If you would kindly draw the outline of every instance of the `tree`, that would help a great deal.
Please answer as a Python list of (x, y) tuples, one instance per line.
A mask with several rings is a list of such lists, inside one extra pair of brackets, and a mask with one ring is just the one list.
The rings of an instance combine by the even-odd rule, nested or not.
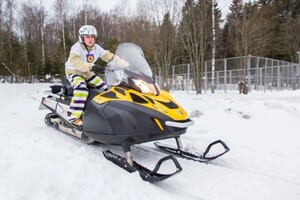
[[(32, 73), (31, 67), (35, 66), (37, 65), (36, 58), (38, 56), (35, 56), (37, 52), (36, 51), (32, 52), (34, 46), (33, 42), (37, 40), (35, 36), (33, 36), (32, 29), (33, 31), (36, 27), (33, 26), (35, 21), (35, 16), (32, 14), (34, 13), (32, 7), (28, 5), (23, 3), (21, 6), (22, 10), (22, 13), (20, 13), (20, 17), (19, 21), (20, 33), (22, 34), (23, 54), (22, 52), (23, 62), (24, 66), (27, 66), (27, 73), (23, 73), (30, 76)], [(29, 60), (30, 57), (30, 62)]]
[(60, 27), (59, 27), (61, 31), (62, 37), (63, 53), (63, 60), (65, 60), (67, 59), (66, 46), (66, 39), (65, 26), (66, 12), (65, 14), (66, 6), (66, 1), (63, 2), (62, 0), (57, 0), (56, 3), (56, 10), (58, 14), (59, 19), (58, 17)]
[[(46, 53), (45, 46), (44, 29), (45, 17), (46, 15), (45, 10), (42, 4), (39, 5), (35, 4), (33, 5), (29, 3), (21, 3), (21, 11), (18, 16), (18, 26), (17, 32), (21, 35), (20, 39), (22, 42), (23, 49), (22, 52), (22, 58), (23, 74), (30, 75), (35, 74), (35, 75), (39, 74), (43, 74), (45, 71)], [(37, 31), (31, 31), (33, 30), (39, 30)]]
[(296, 63), (297, 59), (297, 53), (300, 49), (299, 19), (300, 19), (300, 1), (298, 0), (278, 0), (273, 2), (273, 9), (275, 10), (275, 14), (278, 19), (280, 24), (279, 27), (279, 32), (278, 41), (280, 41), (280, 46), (277, 51), (277, 56), (281, 58), (279, 59), (290, 60)]
[(7, 9), (9, 13), (8, 14), (8, 24), (7, 28), (8, 38), (9, 58), (9, 64), (12, 65), (13, 65), (13, 31), (14, 19), (13, 14), (14, 0), (7, 0)]
[(185, 1), (183, 0), (175, 0), (177, 1), (171, 0), (140, 0), (137, 5), (138, 15), (139, 16), (145, 16), (147, 20), (156, 25), (159, 26), (162, 24), (164, 17), (166, 13), (169, 13), (169, 16), (170, 20), (174, 26), (177, 26), (180, 21), (181, 16), (180, 12), (183, 5)]
[(41, 0), (40, 5), (39, 13), (38, 18), (40, 34), (41, 42), (41, 48), (42, 64), (42, 68), (45, 69), (45, 49), (44, 32), (45, 15), (45, 11), (42, 3), (42, 0)]
[(204, 64), (205, 61), (211, 53), (208, 53), (212, 43), (212, 31), (211, 33), (212, 25), (212, 1), (199, 1), (195, 3), (193, 0), (187, 0), (182, 10), (182, 20), (180, 26), (179, 33), (182, 40), (182, 43), (189, 59), (192, 68), (193, 74), (193, 79), (196, 91), (196, 95), (201, 93)]
[(143, 0), (138, 2), (138, 16), (142, 19), (150, 24), (151, 29), (146, 32), (147, 38), (147, 44), (144, 43), (144, 48), (149, 52), (150, 56), (154, 60), (153, 64), (157, 70), (158, 67), (158, 73), (162, 75), (165, 88), (163, 89), (169, 89), (167, 78), (170, 74), (171, 65), (175, 63), (179, 54), (178, 48), (177, 43), (178, 45), (176, 34), (180, 19), (181, 12), (181, 8), (183, 4), (184, 0)]
[(5, 66), (6, 71), (9, 71), (10, 74), (14, 74), (17, 77), (20, 72), (20, 56), (19, 58), (20, 52), (20, 44), (18, 39), (14, 34), (14, 29), (16, 21), (14, 13), (15, 11), (15, 4), (13, 0), (8, 0), (1, 2), (1, 31), (0, 29), (1, 35), (1, 47), (2, 47), (0, 51), (1, 55), (0, 56), (2, 65)]
[(3, 32), (3, 24), (2, 26), (3, 22), (3, 16), (2, 7), (3, 3), (4, 2), (0, 1), (0, 60), (2, 60), (3, 48), (3, 36), (2, 38)]
[(175, 39), (175, 29), (170, 19), (170, 16), (168, 12), (164, 17), (162, 25), (160, 26), (157, 39), (154, 43), (155, 45), (153, 51), (153, 56), (156, 64), (159, 68), (161, 72), (160, 75), (161, 75), (164, 82), (165, 89), (169, 91), (170, 87), (167, 80), (170, 74), (171, 68), (172, 60), (174, 57), (174, 45), (173, 43)]
[[(179, 64), (190, 63), (197, 94), (201, 92), (204, 67), (204, 62), (212, 59), (214, 54), (216, 58), (250, 55), (254, 55), (296, 62), (298, 57), (296, 53), (300, 48), (299, 20), (300, 10), (300, 0), (259, 0), (244, 4), (242, 0), (232, 0), (228, 17), (224, 26), (220, 29), (220, 18), (221, 14), (217, 4), (212, 4), (213, 0), (138, 0), (137, 15), (125, 15), (128, 11), (126, 5), (127, 0), (123, 0), (115, 9), (109, 12), (102, 12), (86, 0), (84, 2), (85, 7), (76, 8), (66, 0), (54, 0), (51, 7), (55, 12), (47, 13), (43, 5), (43, 0), (37, 1), (23, 0), (24, 4), (17, 6), (15, 0), (1, 0), (0, 5), (0, 61), (4, 63), (0, 69), (0, 74), (31, 75), (41, 75), (47, 73), (64, 75), (64, 64), (67, 58), (67, 54), (72, 44), (78, 40), (78, 29), (86, 23), (94, 25), (97, 29), (99, 34), (97, 43), (113, 52), (119, 42), (133, 42), (142, 47), (151, 68), (159, 66), (164, 82), (168, 83), (167, 78), (170, 74), (170, 66)], [(216, 52), (212, 54), (213, 44), (213, 27), (215, 31), (215, 38)], [(212, 16), (215, 16), (215, 25), (212, 24)], [(246, 67), (245, 61), (239, 66)], [(214, 7), (215, 15), (211, 14)], [(218, 64), (215, 70), (220, 70)], [(209, 72), (211, 65), (207, 65)]]
[[(263, 56), (268, 55), (272, 52), (274, 48), (272, 48), (274, 43), (276, 25), (276, 21), (274, 15), (272, 11), (271, 4), (266, 1), (262, 3), (250, 3), (242, 4), (242, 0), (233, 0), (233, 1), (230, 7), (230, 12), (227, 18), (226, 31), (227, 31), (226, 36), (228, 37), (227, 41), (229, 49), (230, 54), (234, 56), (239, 56), (258, 55)], [(246, 75), (247, 59), (245, 56), (245, 60), (241, 60), (240, 67), (244, 68), (244, 76)]]

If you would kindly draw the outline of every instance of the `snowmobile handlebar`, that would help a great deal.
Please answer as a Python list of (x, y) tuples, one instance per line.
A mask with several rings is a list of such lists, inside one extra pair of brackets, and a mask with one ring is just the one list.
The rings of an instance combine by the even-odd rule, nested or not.
[(97, 73), (104, 73), (105, 69), (105, 67), (101, 65), (96, 64), (91, 67), (91, 71)]

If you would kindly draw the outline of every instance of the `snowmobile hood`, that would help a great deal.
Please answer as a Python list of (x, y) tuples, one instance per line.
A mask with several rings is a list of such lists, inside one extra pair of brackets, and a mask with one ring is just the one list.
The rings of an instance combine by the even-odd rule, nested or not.
[(176, 102), (168, 92), (161, 90), (159, 95), (153, 96), (155, 95), (144, 94), (132, 89), (124, 87), (113, 87), (108, 91), (100, 94), (94, 97), (93, 101), (99, 104), (103, 104), (112, 101), (125, 101), (140, 105), (147, 108), (154, 110), (168, 116), (174, 120), (179, 121), (188, 119), (188, 115), (184, 109)]
[(187, 120), (188, 116), (184, 110), (172, 97), (167, 91), (160, 90), (154, 78), (150, 67), (141, 48), (133, 43), (121, 43), (117, 48), (115, 54), (129, 63), (129, 66), (125, 68), (121, 68), (112, 64), (107, 66), (105, 72), (106, 81), (108, 85), (112, 86), (110, 90), (94, 97), (93, 100), (99, 104), (103, 104), (112, 101), (125, 101), (140, 105), (146, 108), (152, 109), (165, 115), (176, 121)]

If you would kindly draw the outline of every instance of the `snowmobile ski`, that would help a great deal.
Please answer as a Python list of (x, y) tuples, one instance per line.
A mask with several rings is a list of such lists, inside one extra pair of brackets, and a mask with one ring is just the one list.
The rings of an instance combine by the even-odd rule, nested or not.
[[(203, 154), (197, 153), (192, 153), (188, 151), (184, 150), (181, 149), (183, 148), (177, 148), (167, 145), (162, 144), (158, 142), (155, 142), (154, 145), (160, 149), (169, 153), (179, 156), (183, 158), (200, 162), (208, 162), (217, 158), (223, 155), (229, 151), (230, 150), (226, 144), (221, 140), (218, 140), (209, 144)], [(215, 144), (221, 144), (225, 150), (221, 153), (213, 156), (209, 156), (208, 154), (212, 146), (217, 145)]]
[[(182, 168), (176, 158), (171, 155), (167, 156), (163, 158), (158, 161), (155, 167), (152, 171), (133, 160), (132, 166), (129, 162), (128, 162), (126, 158), (113, 153), (111, 151), (107, 150), (103, 151), (103, 155), (109, 160), (118, 166), (124, 169), (130, 173), (132, 173), (138, 171), (141, 177), (144, 181), (147, 181), (152, 183), (161, 181), (166, 179), (182, 171)], [(175, 165), (176, 169), (176, 171), (170, 174), (162, 174), (158, 173), (158, 171), (163, 162), (167, 161), (168, 160), (172, 160)]]

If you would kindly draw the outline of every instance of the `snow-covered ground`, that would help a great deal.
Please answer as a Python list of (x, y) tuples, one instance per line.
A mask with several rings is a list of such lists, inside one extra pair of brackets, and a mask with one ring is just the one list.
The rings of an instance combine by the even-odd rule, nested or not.
[[(203, 94), (198, 96), (193, 93), (179, 92), (171, 93), (174, 97), (189, 113), (198, 111), (199, 116), (194, 118), (195, 125), (189, 128), (187, 133), (182, 136), (183, 144), (191, 150), (202, 151), (208, 143), (221, 138), (232, 150), (220, 158), (207, 164), (190, 161), (178, 158), (183, 169), (181, 173), (164, 181), (153, 184), (143, 181), (137, 172), (130, 174), (104, 158), (101, 152), (108, 148), (117, 152), (121, 151), (120, 147), (93, 146), (85, 145), (78, 141), (45, 126), (44, 117), (47, 111), (38, 109), (43, 92), (50, 85), (44, 84), (0, 84), (0, 198), (4, 200), (50, 200), (54, 199), (71, 200), (82, 200), (105, 199), (113, 200), (128, 199), (216, 200), (283, 200), (300, 200), (300, 91), (286, 91), (267, 93), (253, 91), (247, 95), (239, 95), (237, 91), (230, 91), (226, 94), (222, 91), (218, 91), (214, 94)], [(135, 145), (132, 149), (134, 158), (140, 163), (149, 167), (153, 168), (158, 159), (166, 155), (155, 148), (152, 143)], [(169, 143), (174, 140), (168, 140), (162, 142)]]

